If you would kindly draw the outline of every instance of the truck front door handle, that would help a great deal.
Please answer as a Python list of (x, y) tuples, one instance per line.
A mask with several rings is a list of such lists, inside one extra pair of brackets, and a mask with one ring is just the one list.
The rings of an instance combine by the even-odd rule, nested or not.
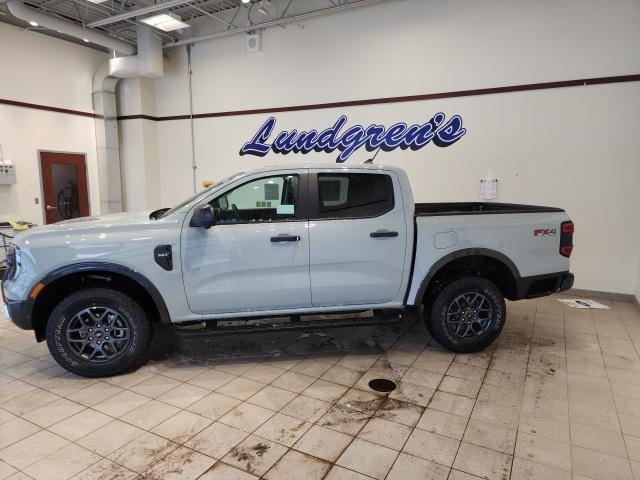
[(301, 237), (300, 236), (288, 235), (277, 235), (279, 236), (272, 237), (271, 236), (270, 241), (275, 243), (282, 242), (295, 242), (300, 241)]
[(378, 230), (380, 231), (371, 232), (370, 235), (371, 238), (384, 238), (395, 237), (399, 236), (397, 231), (390, 231)]

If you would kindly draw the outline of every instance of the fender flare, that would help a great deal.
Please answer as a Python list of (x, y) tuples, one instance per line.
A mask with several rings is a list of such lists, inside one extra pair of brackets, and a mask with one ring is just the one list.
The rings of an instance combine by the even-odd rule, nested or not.
[[(170, 316), (164, 300), (158, 289), (151, 281), (138, 271), (122, 265), (108, 262), (81, 262), (71, 264), (52, 270), (39, 280), (33, 285), (44, 284), (43, 290), (48, 285), (59, 279), (71, 274), (81, 273), (102, 272), (107, 272), (122, 275), (137, 283), (148, 292), (158, 312), (160, 323), (170, 323)], [(29, 296), (27, 308), (27, 314), (31, 322), (33, 321), (32, 317), (33, 309), (38, 297), (32, 298)]]
[(442, 268), (451, 262), (458, 259), (470, 256), (484, 256), (492, 258), (506, 265), (510, 271), (517, 285), (520, 284), (521, 275), (515, 263), (505, 255), (495, 250), (483, 248), (467, 248), (450, 253), (439, 259), (433, 264), (421, 282), (414, 299), (414, 305), (420, 305), (433, 278)]

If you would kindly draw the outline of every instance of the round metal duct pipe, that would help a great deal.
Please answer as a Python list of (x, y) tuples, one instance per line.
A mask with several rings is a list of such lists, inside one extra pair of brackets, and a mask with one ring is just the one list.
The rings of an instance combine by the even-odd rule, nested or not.
[(20, 0), (8, 0), (7, 5), (11, 14), (17, 18), (29, 22), (35, 22), (40, 26), (83, 40), (84, 39), (107, 48), (126, 55), (131, 55), (136, 53), (135, 46), (91, 29), (84, 29), (80, 26), (70, 21), (57, 18), (27, 6)]

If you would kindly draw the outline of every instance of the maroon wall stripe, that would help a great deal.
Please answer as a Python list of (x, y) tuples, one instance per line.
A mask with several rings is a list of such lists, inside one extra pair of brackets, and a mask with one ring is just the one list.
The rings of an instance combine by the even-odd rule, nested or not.
[[(193, 119), (259, 114), (312, 110), (382, 104), (420, 101), (449, 98), (474, 96), (558, 88), (640, 81), (640, 74), (593, 78), (507, 86), (427, 94), (381, 98), (314, 104), (256, 109), (241, 110), (194, 114)], [(189, 115), (178, 115), (174, 116), (155, 117), (156, 121), (182, 120), (189, 119)]]
[[(193, 119), (288, 112), (359, 106), (419, 101), (507, 93), (592, 85), (633, 82), (640, 81), (640, 74), (591, 78), (551, 82), (526, 84), (478, 89), (415, 95), (368, 99), (325, 103), (254, 109), (228, 111), (197, 114), (193, 115)], [(102, 118), (102, 116), (93, 113), (5, 99), (0, 99), (1, 104), (94, 118)], [(149, 115), (139, 114), (119, 116), (118, 120), (144, 119), (154, 121), (188, 120), (190, 115), (162, 116), (158, 117)]]
[[(135, 115), (130, 115), (118, 116), (117, 119), (120, 120), (125, 120), (142, 119), (154, 121), (158, 121), (163, 117), (156, 117), (148, 115), (142, 114), (137, 114)], [(186, 116), (187, 119), (191, 117), (187, 116)]]
[(103, 117), (92, 112), (86, 112), (50, 106), (30, 103), (11, 100), (5, 99), (0, 99), (0, 104), (28, 108), (73, 115), (95, 118), (101, 118)]

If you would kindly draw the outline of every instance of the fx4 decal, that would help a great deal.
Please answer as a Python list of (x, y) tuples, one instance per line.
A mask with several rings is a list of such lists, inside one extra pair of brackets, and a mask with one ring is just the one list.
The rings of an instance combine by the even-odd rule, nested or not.
[(533, 235), (536, 236), (556, 236), (557, 232), (555, 228), (538, 228), (533, 230)]

